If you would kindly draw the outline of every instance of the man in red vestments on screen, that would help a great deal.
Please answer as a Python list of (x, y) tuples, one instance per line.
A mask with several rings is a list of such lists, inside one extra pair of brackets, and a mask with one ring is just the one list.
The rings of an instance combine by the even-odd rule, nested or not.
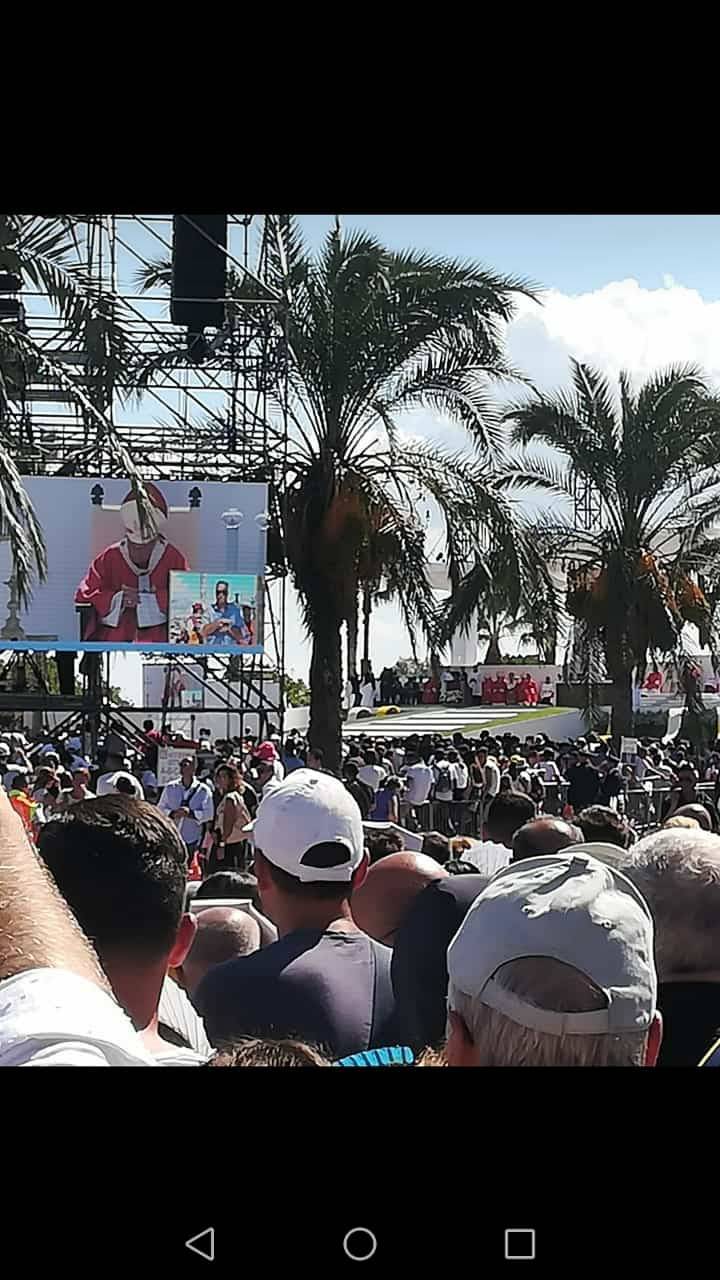
[(108, 547), (95, 558), (75, 594), (75, 604), (91, 605), (83, 639), (113, 643), (164, 643), (168, 639), (169, 574), (173, 570), (188, 571), (189, 566), (184, 555), (166, 539), (168, 508), (164, 496), (154, 484), (150, 483), (145, 486), (152, 506), (155, 528), (142, 526), (136, 502), (130, 491), (120, 507), (126, 537)]

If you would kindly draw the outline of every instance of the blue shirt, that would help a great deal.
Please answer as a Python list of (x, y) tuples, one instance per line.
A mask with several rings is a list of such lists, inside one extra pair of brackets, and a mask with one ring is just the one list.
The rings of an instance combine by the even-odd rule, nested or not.
[(193, 996), (193, 1003), (203, 1018), (208, 1036), (214, 1047), (236, 1042), (244, 1036), (295, 1037), (320, 1047), (333, 1059), (395, 1043), (394, 1004), (390, 967), (393, 951), (360, 932), (340, 932), (300, 929), (283, 936), (277, 942), (254, 953), (212, 967)]
[[(211, 605), (212, 621), (227, 619), (232, 627), (240, 631), (244, 640), (249, 639), (249, 631), (245, 622), (240, 608), (232, 603), (228, 603), (220, 607), (215, 604)], [(208, 637), (207, 643), (211, 645), (221, 647), (236, 646), (238, 642), (233, 637), (230, 631), (218, 631)]]

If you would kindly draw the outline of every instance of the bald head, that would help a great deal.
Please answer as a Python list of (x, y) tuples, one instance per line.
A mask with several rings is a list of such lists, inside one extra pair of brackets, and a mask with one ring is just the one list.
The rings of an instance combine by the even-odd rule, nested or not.
[(691, 803), (678, 807), (675, 811), (674, 816), (694, 819), (703, 831), (712, 831), (712, 823), (710, 815), (708, 811), (702, 803)]
[(562, 819), (549, 817), (539, 817), (526, 823), (516, 831), (512, 842), (513, 862), (533, 857), (551, 855), (571, 846), (584, 843), (583, 833), (578, 827)]
[(376, 940), (392, 947), (398, 929), (402, 923), (412, 903), (419, 893), (435, 880), (447, 878), (448, 872), (432, 858), (426, 855), (404, 851), (388, 855), (370, 866), (366, 880), (352, 895), (352, 913), (357, 925)]
[(181, 968), (180, 972), (185, 989), (192, 994), (210, 969), (229, 960), (249, 954), (259, 949), (261, 940), (259, 925), (247, 912), (233, 907), (218, 907), (203, 909), (197, 913), (197, 931), (191, 948)]

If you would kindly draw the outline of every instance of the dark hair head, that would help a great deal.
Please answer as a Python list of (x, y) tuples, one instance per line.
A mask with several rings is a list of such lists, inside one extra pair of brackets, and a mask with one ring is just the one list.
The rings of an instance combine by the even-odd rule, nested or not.
[(576, 820), (577, 825), (582, 831), (586, 842), (596, 841), (616, 845), (624, 849), (628, 847), (630, 835), (630, 828), (626, 819), (608, 806), (598, 805), (592, 805), (581, 811)]
[[(256, 847), (255, 860), (261, 859), (276, 888), (288, 896), (298, 899), (341, 902), (350, 898), (354, 889), (355, 874), (350, 882), (323, 881), (305, 882), (276, 866)], [(305, 858), (312, 854), (314, 867), (324, 865), (328, 867), (338, 865), (338, 853), (339, 847), (337, 843), (328, 842), (316, 845), (306, 851)], [(324, 856), (326, 861), (322, 862)]]
[(369, 860), (371, 864), (390, 854), (403, 851), (404, 847), (403, 838), (396, 832), (391, 830), (386, 832), (378, 832), (366, 835), (366, 844), (369, 855)]
[(445, 868), (449, 875), (454, 876), (471, 874), (478, 875), (478, 867), (472, 863), (459, 858), (454, 858), (448, 860), (445, 864)]
[(364, 756), (365, 764), (368, 765), (378, 765), (377, 756), (375, 751), (371, 749), (367, 749)]
[(113, 795), (77, 803), (43, 826), (39, 837), (39, 853), (84, 932), (95, 945), (101, 959), (106, 950), (157, 958), (171, 951), (184, 907), (186, 880), (187, 850), (175, 824), (150, 803)]
[(358, 773), (358, 765), (352, 760), (346, 760), (343, 765), (343, 773), (346, 779), (350, 781), (355, 781)]
[(536, 806), (530, 798), (516, 792), (504, 791), (497, 795), (489, 806), (486, 823), (487, 830), (490, 840), (503, 844), (510, 848), (512, 844), (512, 838), (517, 830), (536, 815)]
[(249, 872), (243, 872), (231, 869), (216, 872), (206, 878), (199, 886), (195, 896), (199, 899), (210, 899), (250, 897), (255, 898), (257, 893), (257, 878)]
[(143, 729), (147, 731), (153, 729), (154, 723), (152, 719), (147, 719), (143, 721)]
[(216, 593), (221, 587), (225, 588), (227, 593), (229, 594), (229, 582), (225, 580), (217, 580), (215, 586)]
[(450, 856), (450, 843), (448, 837), (438, 832), (426, 832), (423, 837), (421, 852), (433, 858), (442, 865), (446, 865)]
[(402, 782), (398, 776), (390, 775), (383, 780), (381, 785), (383, 789), (395, 792), (401, 790)]
[(324, 752), (322, 748), (309, 746), (308, 751), (308, 756), (311, 756), (316, 759), (321, 766), (324, 764)]
[(223, 763), (215, 770), (214, 779), (216, 782), (219, 775), (223, 774), (227, 775), (229, 782), (229, 790), (233, 791), (244, 790), (244, 785), (240, 773), (237, 767), (230, 763)]
[(24, 773), (17, 773), (11, 780), (11, 790), (21, 790), (27, 788), (28, 784), (28, 776)]
[(132, 797), (135, 795), (135, 790), (129, 778), (120, 775), (115, 782), (115, 790), (120, 794)]

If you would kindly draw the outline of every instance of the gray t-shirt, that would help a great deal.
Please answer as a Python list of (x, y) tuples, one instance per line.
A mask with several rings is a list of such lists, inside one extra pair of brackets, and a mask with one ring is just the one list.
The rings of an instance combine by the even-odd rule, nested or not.
[(393, 1043), (394, 1001), (390, 971), (392, 951), (361, 932), (302, 930), (292, 932), (265, 949), (215, 967), (207, 974), (195, 994), (194, 1003), (203, 1018), (207, 1035), (216, 1047), (228, 1045), (245, 1036), (294, 1037), (317, 1046), (334, 1058)]

